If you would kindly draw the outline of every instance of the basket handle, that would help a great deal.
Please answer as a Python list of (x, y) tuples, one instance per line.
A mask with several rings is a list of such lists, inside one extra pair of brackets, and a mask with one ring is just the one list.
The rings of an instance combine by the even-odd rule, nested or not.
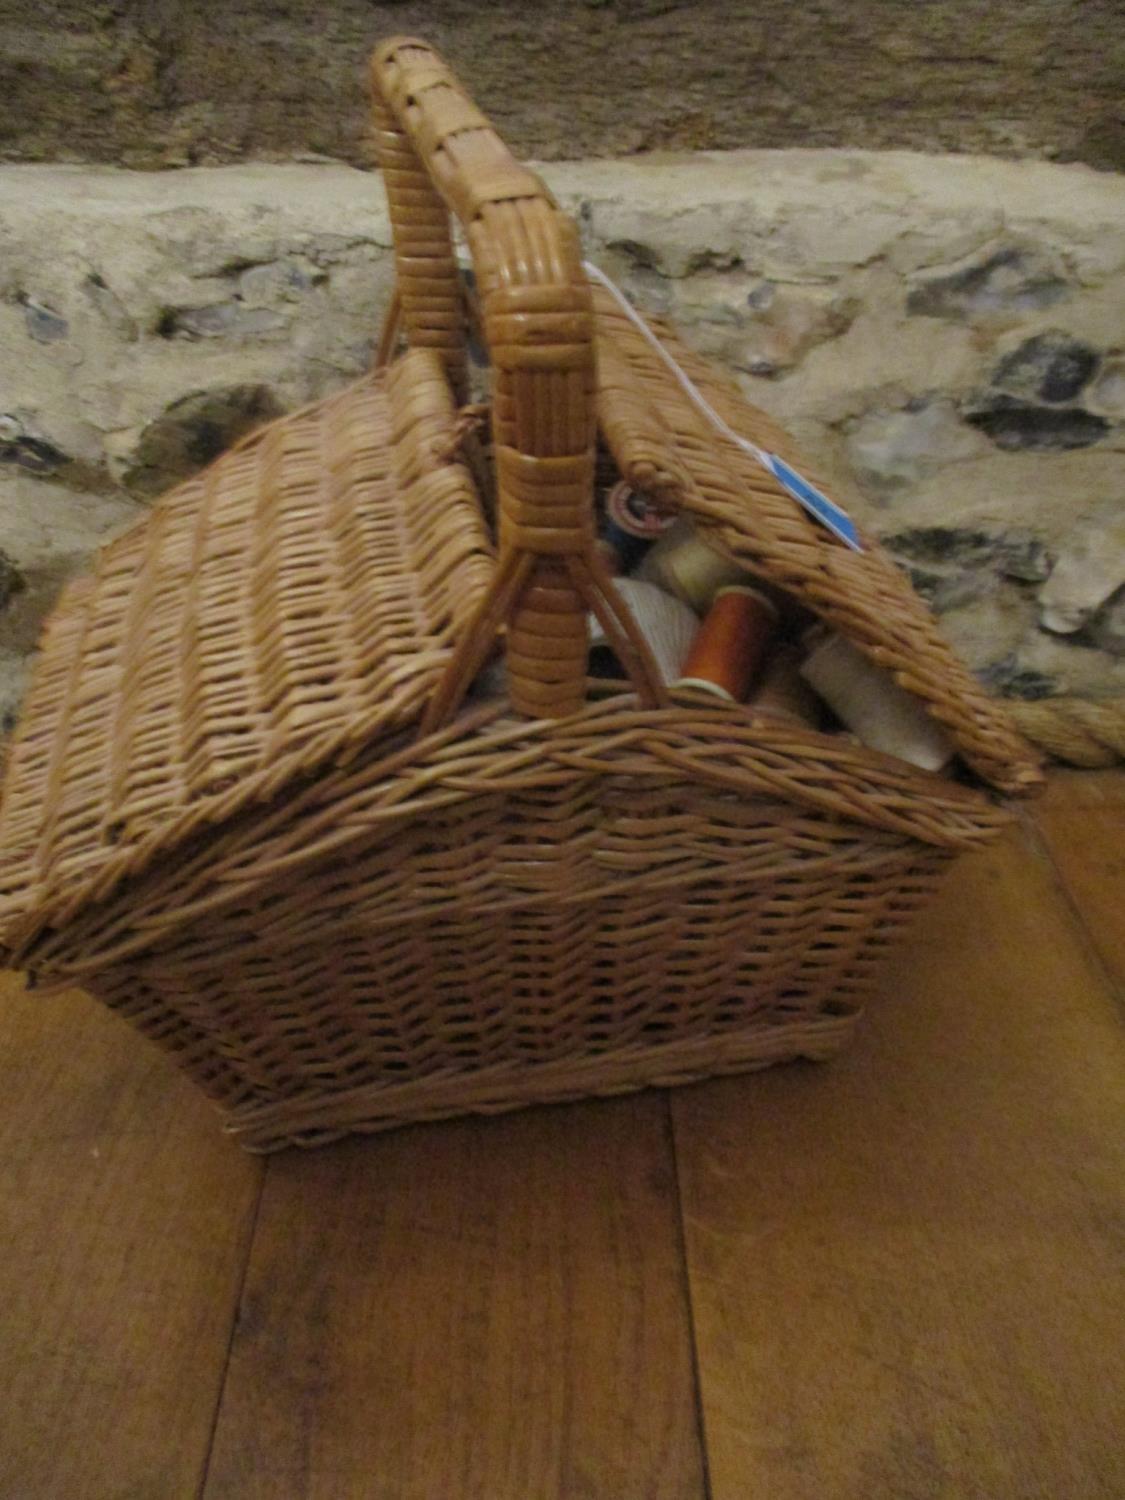
[(447, 210), (454, 212), (464, 227), (477, 278), (484, 332), (493, 365), (492, 420), (500, 512), (500, 560), (489, 592), (454, 652), (423, 719), (423, 732), (437, 728), (452, 715), (506, 623), (509, 690), (514, 709), (533, 717), (560, 717), (580, 710), (585, 700), (588, 646), (587, 611), (595, 611), (646, 705), (668, 701), (646, 642), (620, 601), (595, 547), (593, 496), (595, 401), (592, 301), (574, 225), (558, 208), (539, 177), (517, 162), (437, 53), (425, 41), (397, 38), (381, 45), (372, 57), (376, 142), (388, 192), (403, 316), (410, 340), (440, 353), (455, 390), (464, 392), (466, 375), (463, 305)]

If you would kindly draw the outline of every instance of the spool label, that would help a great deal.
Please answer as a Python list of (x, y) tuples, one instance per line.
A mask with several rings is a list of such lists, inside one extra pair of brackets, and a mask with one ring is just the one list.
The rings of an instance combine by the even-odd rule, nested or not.
[(763, 462), (787, 491), (811, 515), (841, 540), (856, 551), (863, 550), (857, 527), (845, 511), (774, 453), (763, 453)]
[(663, 510), (642, 492), (635, 490), (624, 480), (613, 487), (606, 500), (607, 517), (630, 536), (652, 541), (670, 528), (675, 518), (673, 514)]

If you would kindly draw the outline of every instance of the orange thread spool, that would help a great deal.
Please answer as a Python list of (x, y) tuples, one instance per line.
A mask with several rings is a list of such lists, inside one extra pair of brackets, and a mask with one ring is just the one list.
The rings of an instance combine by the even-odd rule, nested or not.
[(755, 589), (732, 584), (719, 590), (687, 656), (677, 686), (695, 686), (732, 701), (745, 701), (778, 622), (778, 609), (767, 596)]

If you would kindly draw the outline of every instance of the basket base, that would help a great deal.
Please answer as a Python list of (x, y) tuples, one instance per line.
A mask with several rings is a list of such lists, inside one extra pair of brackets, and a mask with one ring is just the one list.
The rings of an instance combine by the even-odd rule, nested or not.
[(800, 1059), (824, 1061), (846, 1046), (861, 1014), (857, 1007), (835, 1014), (714, 1036), (533, 1065), (515, 1065), (463, 1073), (437, 1074), (403, 1083), (385, 1084), (238, 1109), (230, 1113), (226, 1127), (249, 1152), (265, 1153), (291, 1146), (311, 1148), (354, 1134), (374, 1133), (407, 1124), (469, 1114), (491, 1115), (535, 1105), (620, 1094), (648, 1087), (670, 1087), (721, 1074), (750, 1071)]

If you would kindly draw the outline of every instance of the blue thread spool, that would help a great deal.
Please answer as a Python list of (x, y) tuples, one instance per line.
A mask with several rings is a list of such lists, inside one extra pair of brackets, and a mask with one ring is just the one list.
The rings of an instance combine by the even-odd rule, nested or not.
[(606, 516), (631, 535), (654, 541), (673, 524), (674, 516), (661, 507), (645, 493), (634, 489), (628, 481), (622, 480), (613, 486), (606, 498)]
[(632, 487), (627, 480), (619, 480), (606, 497), (602, 539), (616, 555), (619, 562), (619, 572), (628, 573), (638, 565), (652, 543), (672, 525), (674, 517), (660, 509), (648, 496)]
[(626, 531), (615, 522), (607, 518), (602, 528), (600, 540), (604, 547), (610, 550), (617, 560), (617, 572), (628, 573), (637, 566), (648, 550), (651, 544), (649, 540), (635, 536)]

